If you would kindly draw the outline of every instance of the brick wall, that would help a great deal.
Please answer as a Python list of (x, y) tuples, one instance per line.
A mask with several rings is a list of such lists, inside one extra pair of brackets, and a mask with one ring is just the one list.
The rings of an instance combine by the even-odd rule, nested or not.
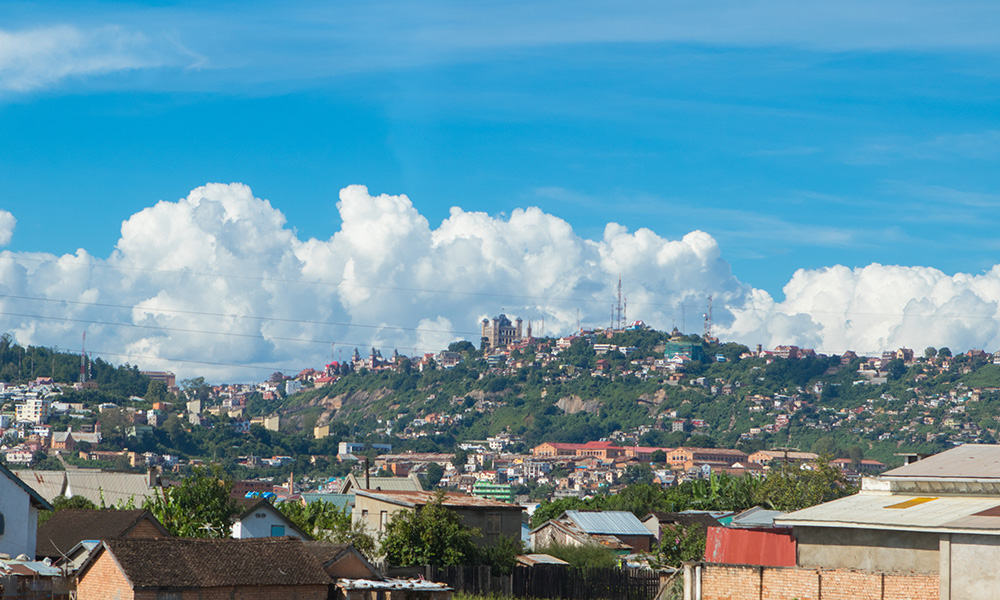
[[(310, 586), (295, 586), (225, 587), (184, 590), (182, 594), (182, 600), (326, 600), (328, 596), (329, 586), (325, 585), (314, 585)], [(141, 591), (136, 593), (134, 600), (156, 600), (156, 591)]]
[(158, 530), (154, 524), (147, 519), (143, 519), (130, 531), (128, 533), (126, 537), (133, 538), (164, 538), (163, 534)]
[(129, 582), (108, 552), (103, 552), (93, 564), (86, 571), (83, 578), (77, 583), (77, 600), (133, 600), (133, 594)]
[(731, 565), (704, 564), (702, 568), (702, 600), (937, 600), (939, 596), (939, 579), (937, 575), (909, 573), (881, 573), (841, 569), (812, 569), (788, 567), (767, 567)]

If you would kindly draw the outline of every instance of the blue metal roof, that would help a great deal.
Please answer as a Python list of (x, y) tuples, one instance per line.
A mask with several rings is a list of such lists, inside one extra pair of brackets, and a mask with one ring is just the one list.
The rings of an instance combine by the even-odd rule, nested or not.
[(589, 534), (618, 535), (653, 535), (633, 513), (625, 511), (610, 511), (590, 512), (574, 510), (567, 510), (566, 514), (580, 529)]

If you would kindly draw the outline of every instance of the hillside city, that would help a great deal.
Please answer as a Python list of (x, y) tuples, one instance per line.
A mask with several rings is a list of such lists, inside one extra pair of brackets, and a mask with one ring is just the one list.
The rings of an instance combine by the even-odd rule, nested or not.
[[(216, 384), (79, 355), (19, 345), (0, 335), (1, 423), (0, 487), (29, 525), (1, 540), (0, 568), (11, 592), (99, 599), (129, 595), (139, 581), (160, 592), (227, 589), (256, 597), (399, 597), (447, 600), (455, 590), (518, 597), (571, 598), (582, 585), (602, 598), (845, 597), (870, 587), (870, 577), (881, 577), (881, 598), (937, 598), (939, 589), (967, 590), (965, 560), (939, 566), (937, 514), (954, 515), (969, 532), (954, 552), (990, 552), (993, 475), (1000, 410), (1000, 351), (901, 348), (866, 357), (850, 350), (834, 356), (786, 344), (767, 349), (720, 341), (709, 334), (656, 331), (638, 320), (558, 338), (532, 336), (532, 324), (502, 315), (482, 322), (479, 344), (458, 340), (439, 352), (413, 357), (354, 349), (349, 359), (253, 383)], [(826, 578), (843, 586), (832, 595), (809, 594)], [(900, 513), (948, 497), (955, 507)], [(289, 560), (279, 576), (260, 578), (258, 573)], [(293, 568), (311, 573), (300, 580), (286, 575)]]
[[(651, 330), (639, 320), (613, 328), (584, 330), (562, 338), (534, 338), (530, 324), (501, 315), (483, 323), (480, 345), (460, 341), (435, 354), (383, 357), (378, 348), (293, 375), (278, 373), (256, 384), (207, 384), (202, 378), (178, 382), (170, 372), (140, 372), (134, 367), (113, 367), (96, 359), (76, 382), (32, 372), (0, 385), (3, 460), (9, 465), (39, 469), (88, 467), (182, 470), (196, 464), (219, 463), (239, 479), (270, 481), (278, 492), (334, 491), (349, 472), (361, 473), (367, 458), (372, 474), (417, 475), (432, 485), (508, 500), (535, 501), (616, 492), (629, 483), (649, 482), (667, 486), (717, 473), (758, 473), (776, 456), (807, 462), (822, 456), (852, 477), (897, 465), (902, 454), (935, 452), (960, 443), (990, 443), (996, 439), (1000, 414), (1000, 354), (974, 349), (953, 356), (949, 349), (899, 349), (865, 357), (849, 351), (834, 357), (787, 345), (768, 350), (721, 342), (712, 337)], [(3, 347), (4, 375), (12, 374), (13, 356), (39, 352), (8, 343)], [(47, 362), (71, 374), (79, 356), (50, 353)]]

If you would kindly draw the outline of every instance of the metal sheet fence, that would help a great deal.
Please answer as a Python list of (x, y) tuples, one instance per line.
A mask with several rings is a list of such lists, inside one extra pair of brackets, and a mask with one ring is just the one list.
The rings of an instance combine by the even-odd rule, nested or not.
[(424, 567), (424, 576), (433, 581), (444, 582), (457, 591), (483, 595), (500, 595), (509, 597), (569, 600), (651, 600), (656, 597), (660, 587), (660, 578), (656, 573), (647, 570), (611, 568), (588, 568), (576, 569), (555, 565), (537, 565), (532, 567), (517, 566), (511, 574), (504, 576), (493, 575), (489, 566)]

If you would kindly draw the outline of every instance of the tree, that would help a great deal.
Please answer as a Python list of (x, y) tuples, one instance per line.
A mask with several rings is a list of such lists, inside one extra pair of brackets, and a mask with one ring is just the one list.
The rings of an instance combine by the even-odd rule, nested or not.
[(346, 506), (342, 509), (331, 503), (319, 500), (304, 505), (300, 502), (282, 502), (277, 507), (280, 511), (301, 529), (317, 539), (335, 543), (350, 543), (370, 560), (377, 556), (377, 542), (367, 531), (363, 521), (352, 523), (351, 515)]
[(451, 462), (454, 467), (460, 471), (463, 471), (469, 455), (468, 451), (464, 450), (460, 448), (456, 448)]
[(944, 358), (948, 358), (952, 357), (952, 351), (947, 347), (943, 347), (938, 350), (937, 355)]
[(428, 464), (426, 471), (426, 482), (429, 489), (432, 489), (436, 487), (442, 478), (445, 470), (438, 464), (433, 462)]
[(472, 539), (480, 535), (479, 531), (462, 525), (457, 514), (443, 506), (444, 492), (440, 490), (429, 503), (413, 511), (397, 511), (386, 526), (381, 548), (388, 564), (393, 566), (442, 565), (450, 566), (468, 564), (477, 558), (477, 549)]
[(666, 453), (662, 450), (656, 450), (651, 453), (651, 459), (652, 463), (657, 464), (661, 464), (666, 462)]
[(925, 349), (924, 353), (924, 357), (928, 359), (934, 358), (938, 353), (937, 349), (931, 346), (930, 346)]
[(657, 562), (664, 567), (680, 567), (684, 562), (699, 561), (703, 559), (706, 545), (706, 531), (702, 526), (693, 523), (688, 525), (672, 524), (663, 526), (660, 545), (654, 548), (654, 554)]
[(858, 488), (849, 483), (842, 471), (820, 460), (813, 469), (802, 469), (798, 465), (786, 464), (770, 469), (757, 494), (758, 501), (774, 510), (793, 511), (829, 501), (855, 493)]
[(201, 537), (226, 538), (230, 536), (231, 519), (240, 513), (240, 508), (231, 496), (233, 481), (222, 477), (220, 468), (212, 469), (198, 467), (177, 486), (162, 488), (159, 492), (146, 500), (143, 507), (154, 515), (172, 535), (179, 537)]
[(38, 526), (42, 525), (53, 515), (55, 511), (66, 509), (97, 509), (96, 505), (84, 496), (77, 496), (67, 497), (63, 495), (59, 495), (52, 500), (53, 511), (43, 510), (39, 511), (38, 516)]

